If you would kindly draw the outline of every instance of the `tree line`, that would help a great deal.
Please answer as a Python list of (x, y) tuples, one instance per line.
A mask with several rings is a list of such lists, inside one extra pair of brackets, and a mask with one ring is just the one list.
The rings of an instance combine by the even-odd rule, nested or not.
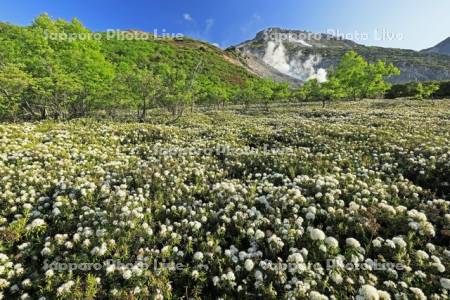
[(138, 119), (145, 120), (150, 109), (158, 107), (166, 110), (175, 118), (179, 118), (187, 110), (194, 110), (197, 105), (223, 107), (230, 103), (239, 104), (246, 108), (254, 104), (262, 105), (268, 112), (271, 103), (279, 101), (322, 101), (324, 105), (330, 101), (343, 99), (356, 100), (364, 98), (382, 97), (391, 85), (385, 81), (388, 77), (399, 74), (399, 69), (382, 61), (369, 63), (352, 50), (344, 55), (337, 67), (329, 71), (327, 82), (309, 80), (302, 87), (294, 88), (285, 83), (278, 83), (271, 80), (258, 78), (244, 69), (223, 59), (223, 55), (211, 46), (187, 39), (181, 45), (176, 41), (126, 41), (99, 39), (48, 39), (50, 33), (86, 34), (91, 32), (78, 21), (53, 20), (45, 14), (36, 18), (31, 26), (23, 27), (0, 23), (0, 120), (11, 120), (70, 119), (83, 116), (101, 110), (113, 115), (122, 110), (134, 111)]
[(386, 94), (386, 98), (390, 99), (401, 98), (417, 99), (419, 100), (432, 98), (437, 99), (450, 98), (450, 81), (442, 81), (438, 82), (412, 82), (403, 84), (399, 84), (393, 85), (390, 89)]

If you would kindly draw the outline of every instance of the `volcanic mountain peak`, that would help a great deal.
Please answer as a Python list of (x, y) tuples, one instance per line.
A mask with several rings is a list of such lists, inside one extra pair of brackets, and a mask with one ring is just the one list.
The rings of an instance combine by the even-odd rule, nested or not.
[(450, 38), (437, 46), (441, 51), (433, 51), (432, 48), (421, 52), (410, 50), (365, 46), (352, 41), (328, 34), (311, 32), (300, 30), (294, 30), (272, 27), (261, 31), (256, 34), (255, 38), (228, 49), (237, 52), (247, 62), (247, 66), (255, 73), (263, 77), (268, 77), (280, 81), (286, 81), (286, 77), (291, 79), (287, 81), (300, 83), (312, 79), (316, 79), (320, 81), (325, 81), (330, 68), (335, 67), (343, 55), (350, 50), (356, 51), (371, 63), (380, 60), (392, 63), (401, 69), (401, 75), (391, 78), (391, 82), (398, 83), (417, 81), (444, 80), (450, 79), (450, 56), (440, 54), (450, 45)]

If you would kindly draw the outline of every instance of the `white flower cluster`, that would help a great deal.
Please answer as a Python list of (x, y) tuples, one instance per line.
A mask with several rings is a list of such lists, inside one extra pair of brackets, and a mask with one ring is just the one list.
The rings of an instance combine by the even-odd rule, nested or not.
[[(281, 108), (268, 116), (248, 116), (219, 113), (213, 116), (201, 114), (186, 118), (176, 125), (122, 124), (84, 120), (60, 123), (13, 124), (0, 126), (0, 299), (109, 298), (119, 299), (210, 298), (357, 299), (366, 300), (411, 299), (449, 299), (450, 293), (450, 147), (450, 116), (448, 104), (442, 103), (430, 108), (397, 105), (387, 112), (365, 104), (337, 106), (322, 112), (306, 107), (292, 113)], [(232, 149), (262, 148), (267, 146), (274, 151), (246, 151), (195, 155), (186, 148), (209, 149), (226, 144)], [(44, 269), (44, 261), (79, 266), (70, 270)], [(179, 150), (155, 155), (154, 147)], [(79, 264), (100, 264), (101, 268), (82, 269)], [(104, 261), (119, 260), (124, 264), (103, 266)]]

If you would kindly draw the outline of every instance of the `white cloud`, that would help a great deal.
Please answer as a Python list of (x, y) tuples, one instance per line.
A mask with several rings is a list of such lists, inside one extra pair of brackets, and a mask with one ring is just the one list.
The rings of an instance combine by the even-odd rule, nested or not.
[(188, 13), (184, 13), (183, 16), (184, 20), (189, 21), (189, 22), (192, 21), (193, 21), (193, 20), (192, 16)]
[(215, 20), (211, 18), (210, 18), (205, 21), (206, 22), (206, 26), (204, 32), (206, 35), (209, 34), (210, 30), (211, 30), (215, 23)]
[(260, 21), (262, 18), (259, 14), (255, 13), (252, 15), (253, 20), (258, 21)]

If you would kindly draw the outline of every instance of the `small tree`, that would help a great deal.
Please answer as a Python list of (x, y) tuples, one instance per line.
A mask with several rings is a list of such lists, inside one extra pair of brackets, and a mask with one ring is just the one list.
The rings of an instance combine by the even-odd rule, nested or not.
[(294, 90), (293, 90), (291, 94), (290, 95), (290, 99), (293, 101), (297, 102), (301, 102), (306, 100), (307, 96), (304, 89), (302, 88), (298, 88)]
[(130, 86), (138, 98), (139, 106), (138, 104), (139, 109), (138, 116), (141, 121), (144, 121), (146, 118), (147, 111), (151, 106), (154, 102), (159, 92), (162, 81), (160, 77), (152, 73), (150, 70), (135, 68), (128, 78)]
[(303, 92), (305, 96), (305, 100), (310, 101), (317, 101), (321, 100), (322, 97), (321, 92), (321, 88), (320, 84), (317, 79), (311, 79), (306, 82), (301, 89)]
[(334, 77), (338, 80), (341, 86), (345, 89), (346, 93), (351, 99), (356, 100), (366, 97), (378, 97), (384, 94), (391, 86), (386, 80), (388, 77), (400, 74), (400, 70), (392, 64), (387, 64), (383, 61), (379, 61), (373, 64), (369, 64), (364, 58), (352, 50), (344, 55), (335, 70), (330, 76), (330, 78)]
[(333, 75), (345, 88), (348, 92), (348, 95), (354, 100), (360, 99), (364, 96), (364, 92), (366, 88), (367, 76), (367, 71), (368, 63), (364, 59), (364, 58), (353, 51), (349, 51), (342, 57), (338, 65), (335, 70)]
[(193, 97), (193, 81), (189, 79), (185, 71), (181, 69), (172, 67), (166, 64), (159, 65), (159, 71), (162, 81), (162, 86), (159, 96), (159, 103), (170, 111), (174, 119), (173, 118), (172, 123), (182, 116), (187, 105), (191, 104)]
[(27, 104), (22, 102), (28, 100), (21, 96), (23, 96), (24, 91), (30, 87), (33, 81), (30, 75), (20, 69), (19, 65), (9, 64), (0, 67), (0, 117), (4, 118), (7, 117), (12, 117), (16, 116), (19, 112), (21, 105), (25, 105)]
[(435, 92), (439, 90), (439, 86), (437, 83), (433, 83), (427, 84), (417, 83), (415, 89), (416, 87), (416, 93), (415, 97), (417, 100), (421, 100), (430, 98)]
[(257, 101), (261, 101), (262, 102), (264, 106), (266, 111), (269, 111), (269, 107), (270, 103), (274, 100), (273, 95), (274, 93), (272, 89), (273, 84), (272, 81), (268, 80), (259, 80), (261, 81), (257, 81), (256, 87), (255, 89)]
[(223, 109), (225, 107), (225, 103), (229, 100), (229, 94), (226, 88), (223, 84), (215, 83), (214, 83), (207, 86), (207, 91), (206, 91), (208, 102), (209, 102), (218, 108), (219, 108), (221, 104)]
[(337, 100), (341, 99), (346, 96), (345, 90), (344, 89), (342, 85), (336, 78), (332, 77), (332, 78), (325, 82), (320, 84), (319, 94), (322, 101), (322, 107), (325, 107), (326, 102), (334, 101)]
[(272, 91), (273, 89), (272, 99), (273, 97), (272, 101), (280, 101), (285, 100), (291, 97), (290, 89), (289, 88), (289, 84), (285, 83), (279, 83), (273, 82)]
[(247, 80), (241, 88), (239, 96), (241, 100), (244, 104), (244, 109), (248, 109), (251, 103), (255, 99), (256, 95), (256, 89), (255, 82), (252, 80)]
[(367, 75), (364, 93), (365, 97), (377, 98), (384, 95), (391, 87), (392, 85), (384, 80), (387, 78), (396, 75), (400, 75), (400, 70), (392, 64), (387, 64), (381, 60), (373, 64), (369, 64), (367, 67)]

